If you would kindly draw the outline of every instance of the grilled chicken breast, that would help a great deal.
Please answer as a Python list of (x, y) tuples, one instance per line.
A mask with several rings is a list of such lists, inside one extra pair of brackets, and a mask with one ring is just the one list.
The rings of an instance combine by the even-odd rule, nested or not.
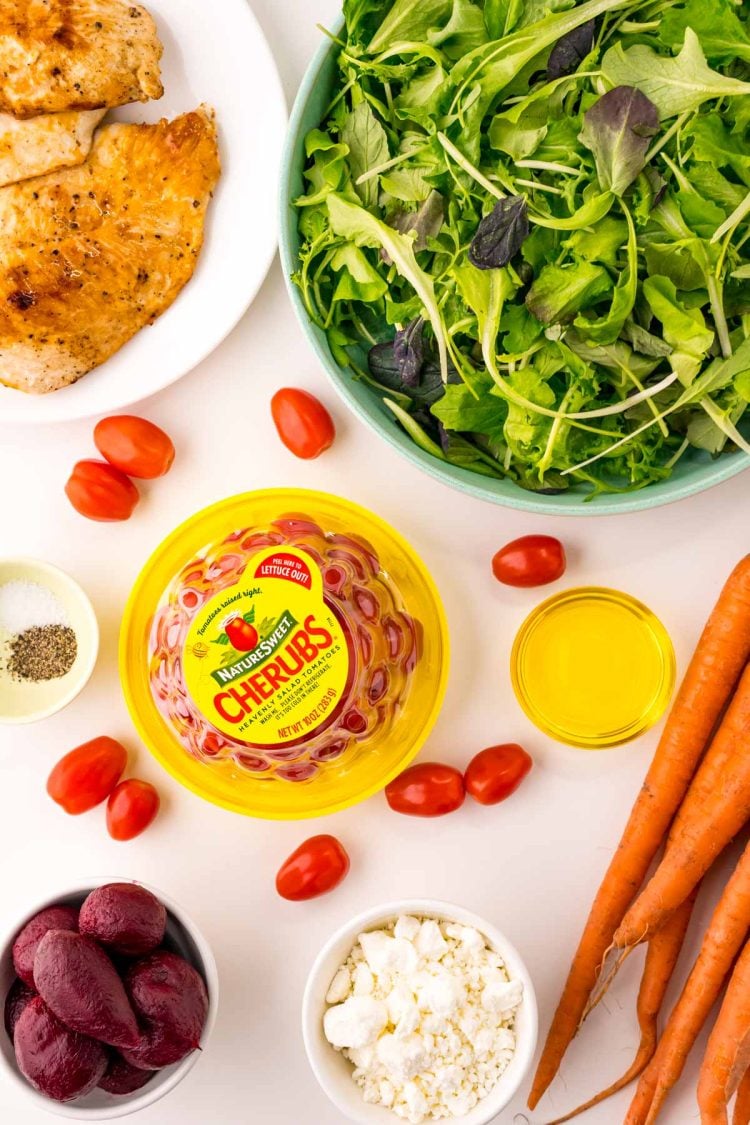
[(159, 70), (162, 49), (153, 19), (143, 7), (114, 0), (0, 0), (0, 111), (23, 117), (46, 113), (111, 107), (160, 97), (163, 92)]
[(92, 146), (94, 130), (107, 111), (102, 109), (81, 112), (73, 111), (55, 114), (43, 114), (27, 119), (20, 119), (8, 114), (0, 114), (0, 187), (81, 163), (86, 159)]
[(203, 241), (206, 210), (221, 171), (213, 115), (204, 108), (155, 125), (109, 124), (98, 130), (89, 158), (79, 166), (0, 189), (0, 382), (33, 393), (48, 393), (71, 383), (107, 359), (140, 330), (168, 308), (192, 275)]

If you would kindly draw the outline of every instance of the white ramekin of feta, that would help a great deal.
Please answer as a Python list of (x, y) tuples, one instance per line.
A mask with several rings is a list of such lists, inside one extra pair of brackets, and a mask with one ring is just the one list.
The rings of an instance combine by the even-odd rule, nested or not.
[(309, 1060), (320, 1085), (343, 1115), (363, 1125), (386, 1125), (400, 1119), (414, 1125), (437, 1120), (460, 1120), (463, 1125), (486, 1125), (510, 1102), (530, 1066), (537, 1042), (537, 1012), (533, 985), (521, 958), (505, 936), (487, 921), (459, 907), (431, 900), (408, 900), (379, 906), (353, 919), (332, 936), (312, 966), (303, 1001), (303, 1035)]

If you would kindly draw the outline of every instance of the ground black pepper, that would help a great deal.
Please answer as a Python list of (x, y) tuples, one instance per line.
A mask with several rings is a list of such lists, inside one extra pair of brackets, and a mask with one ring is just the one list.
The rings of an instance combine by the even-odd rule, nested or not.
[(72, 628), (57, 624), (31, 627), (13, 637), (10, 642), (10, 654), (7, 665), (8, 672), (16, 679), (38, 682), (54, 679), (64, 676), (71, 669), (77, 654), (77, 641), (75, 633)]

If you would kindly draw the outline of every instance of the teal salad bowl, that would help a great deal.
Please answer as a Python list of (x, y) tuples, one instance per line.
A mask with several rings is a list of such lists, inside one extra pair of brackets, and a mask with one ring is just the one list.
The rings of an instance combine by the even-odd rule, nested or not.
[[(340, 396), (354, 413), (410, 462), (442, 483), (479, 499), (520, 510), (546, 515), (575, 516), (610, 515), (645, 510), (681, 500), (726, 481), (750, 466), (750, 457), (742, 452), (728, 453), (713, 460), (709, 454), (693, 449), (675, 466), (672, 476), (637, 491), (599, 495), (588, 503), (586, 491), (574, 489), (557, 494), (527, 491), (512, 481), (487, 477), (443, 461), (420, 448), (399, 425), (374, 388), (334, 360), (324, 332), (311, 321), (292, 276), (299, 266), (298, 210), (293, 201), (304, 193), (305, 137), (326, 115), (336, 80), (336, 44), (325, 38), (312, 60), (300, 86), (291, 115), (283, 160), (280, 190), (280, 250), (282, 266), (291, 300), (305, 335)], [(344, 27), (341, 20), (333, 33)]]

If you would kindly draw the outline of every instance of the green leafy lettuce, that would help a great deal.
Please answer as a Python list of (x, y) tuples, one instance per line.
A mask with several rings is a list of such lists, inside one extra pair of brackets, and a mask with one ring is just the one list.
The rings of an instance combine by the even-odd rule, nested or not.
[(729, 0), (344, 0), (344, 27), (337, 39), (337, 73), (324, 119), (305, 138), (304, 192), (297, 201), (301, 249), (294, 278), (309, 316), (326, 335), (334, 360), (372, 388), (392, 418), (426, 454), (473, 473), (510, 480), (523, 488), (544, 492), (574, 489), (586, 500), (604, 492), (636, 490), (667, 478), (681, 459), (750, 454), (750, 22), (743, 6)]

